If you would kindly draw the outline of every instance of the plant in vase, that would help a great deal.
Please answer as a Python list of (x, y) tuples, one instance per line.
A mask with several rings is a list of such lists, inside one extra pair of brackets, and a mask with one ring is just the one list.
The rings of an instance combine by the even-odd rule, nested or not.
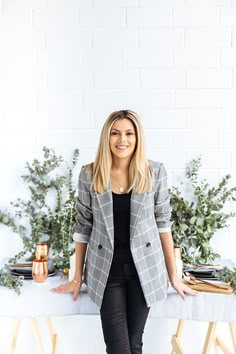
[[(75, 209), (76, 193), (73, 181), (73, 173), (78, 161), (79, 151), (77, 148), (73, 154), (72, 163), (69, 165), (61, 156), (57, 156), (54, 150), (43, 147), (43, 161), (41, 162), (35, 158), (31, 164), (26, 164), (27, 173), (22, 177), (27, 184), (31, 197), (27, 200), (18, 199), (12, 203), (13, 213), (6, 211), (0, 211), (0, 223), (9, 227), (22, 238), (23, 250), (9, 260), (9, 263), (14, 263), (21, 258), (26, 256), (29, 261), (34, 258), (36, 243), (43, 241), (47, 241), (50, 247), (51, 255), (54, 259), (54, 267), (61, 268), (68, 267), (70, 255), (73, 253), (73, 239), (72, 239), (75, 220)], [(1, 281), (0, 284), (5, 285)]]
[(229, 187), (229, 183), (231, 176), (227, 175), (223, 177), (217, 186), (211, 187), (207, 181), (199, 179), (199, 170), (201, 166), (201, 156), (190, 162), (186, 169), (186, 181), (181, 183), (187, 190), (186, 194), (178, 187), (171, 187), (170, 194), (172, 210), (172, 229), (174, 244), (181, 248), (182, 258), (184, 263), (210, 263), (219, 256), (212, 248), (210, 243), (216, 231), (228, 226), (228, 220), (236, 215), (236, 212), (226, 212), (225, 207), (227, 202), (236, 201), (236, 187)]

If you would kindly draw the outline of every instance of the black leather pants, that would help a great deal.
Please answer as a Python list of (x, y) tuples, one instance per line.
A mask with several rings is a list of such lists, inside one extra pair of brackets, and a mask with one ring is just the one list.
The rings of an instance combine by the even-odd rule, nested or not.
[(108, 280), (105, 291), (102, 306), (100, 311), (104, 340), (106, 344), (106, 352), (109, 354), (142, 354), (142, 338), (146, 321), (150, 307), (147, 307), (136, 269), (133, 264), (123, 264), (121, 272), (114, 274), (110, 274)]

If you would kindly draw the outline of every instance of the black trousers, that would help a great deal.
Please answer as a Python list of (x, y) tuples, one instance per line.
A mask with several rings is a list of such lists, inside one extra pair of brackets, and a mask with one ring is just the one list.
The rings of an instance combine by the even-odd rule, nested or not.
[(136, 269), (133, 264), (123, 264), (122, 268), (122, 272), (111, 274), (109, 276), (105, 291), (102, 305), (100, 311), (104, 339), (106, 346), (106, 353), (111, 354), (142, 354), (142, 348), (143, 344), (142, 339), (145, 325), (150, 307), (147, 307)]

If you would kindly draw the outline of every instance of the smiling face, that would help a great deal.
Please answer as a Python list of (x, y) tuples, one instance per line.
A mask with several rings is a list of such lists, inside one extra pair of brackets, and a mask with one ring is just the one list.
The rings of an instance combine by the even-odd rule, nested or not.
[(124, 118), (116, 120), (111, 128), (110, 135), (109, 143), (113, 159), (115, 158), (119, 159), (123, 159), (130, 160), (134, 152), (136, 145), (136, 135), (135, 128), (131, 120)]

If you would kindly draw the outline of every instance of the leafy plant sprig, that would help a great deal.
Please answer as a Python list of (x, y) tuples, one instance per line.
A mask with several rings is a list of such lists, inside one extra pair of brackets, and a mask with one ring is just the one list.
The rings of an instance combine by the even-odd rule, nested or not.
[[(10, 259), (8, 263), (14, 263), (21, 258), (29, 255), (28, 260), (33, 259), (37, 242), (48, 241), (52, 257), (54, 258), (54, 266), (57, 268), (63, 268), (68, 266), (69, 262), (69, 258), (73, 252), (73, 237), (75, 218), (75, 210), (76, 192), (73, 179), (73, 173), (78, 161), (79, 153), (78, 148), (74, 151), (71, 164), (65, 162), (62, 156), (57, 156), (54, 150), (43, 146), (43, 160), (34, 159), (32, 163), (26, 163), (26, 168), (27, 172), (22, 177), (27, 184), (30, 194), (30, 199), (24, 200), (19, 198), (14, 202), (11, 203), (13, 210), (12, 214), (7, 211), (0, 211), (0, 222), (8, 227), (22, 239), (23, 246), (23, 250)], [(17, 283), (13, 282), (14, 277), (10, 282), (11, 273), (4, 268), (2, 271), (2, 278), (8, 278), (6, 284), (11, 284), (17, 288)]]
[(234, 212), (226, 212), (224, 208), (226, 203), (230, 201), (236, 201), (236, 187), (229, 187), (230, 175), (225, 175), (216, 187), (210, 187), (209, 183), (204, 179), (199, 181), (199, 170), (201, 166), (201, 157), (192, 160), (186, 169), (186, 181), (181, 183), (181, 185), (188, 188), (188, 195), (183, 196), (183, 192), (177, 187), (173, 187), (170, 191), (172, 211), (172, 228), (174, 243), (181, 248), (184, 263), (206, 263), (211, 262), (219, 256), (211, 247), (210, 242), (216, 231), (229, 226), (228, 220), (236, 215)]
[(228, 267), (224, 267), (224, 269), (219, 272), (215, 272), (215, 275), (217, 279), (224, 282), (228, 284), (232, 287), (235, 294), (236, 294), (236, 268), (229, 269)]
[(1, 286), (5, 286), (11, 289), (14, 289), (19, 296), (20, 293), (20, 288), (23, 284), (23, 280), (21, 277), (17, 277), (13, 276), (9, 269), (7, 265), (6, 265), (1, 269), (0, 270), (0, 284)]

